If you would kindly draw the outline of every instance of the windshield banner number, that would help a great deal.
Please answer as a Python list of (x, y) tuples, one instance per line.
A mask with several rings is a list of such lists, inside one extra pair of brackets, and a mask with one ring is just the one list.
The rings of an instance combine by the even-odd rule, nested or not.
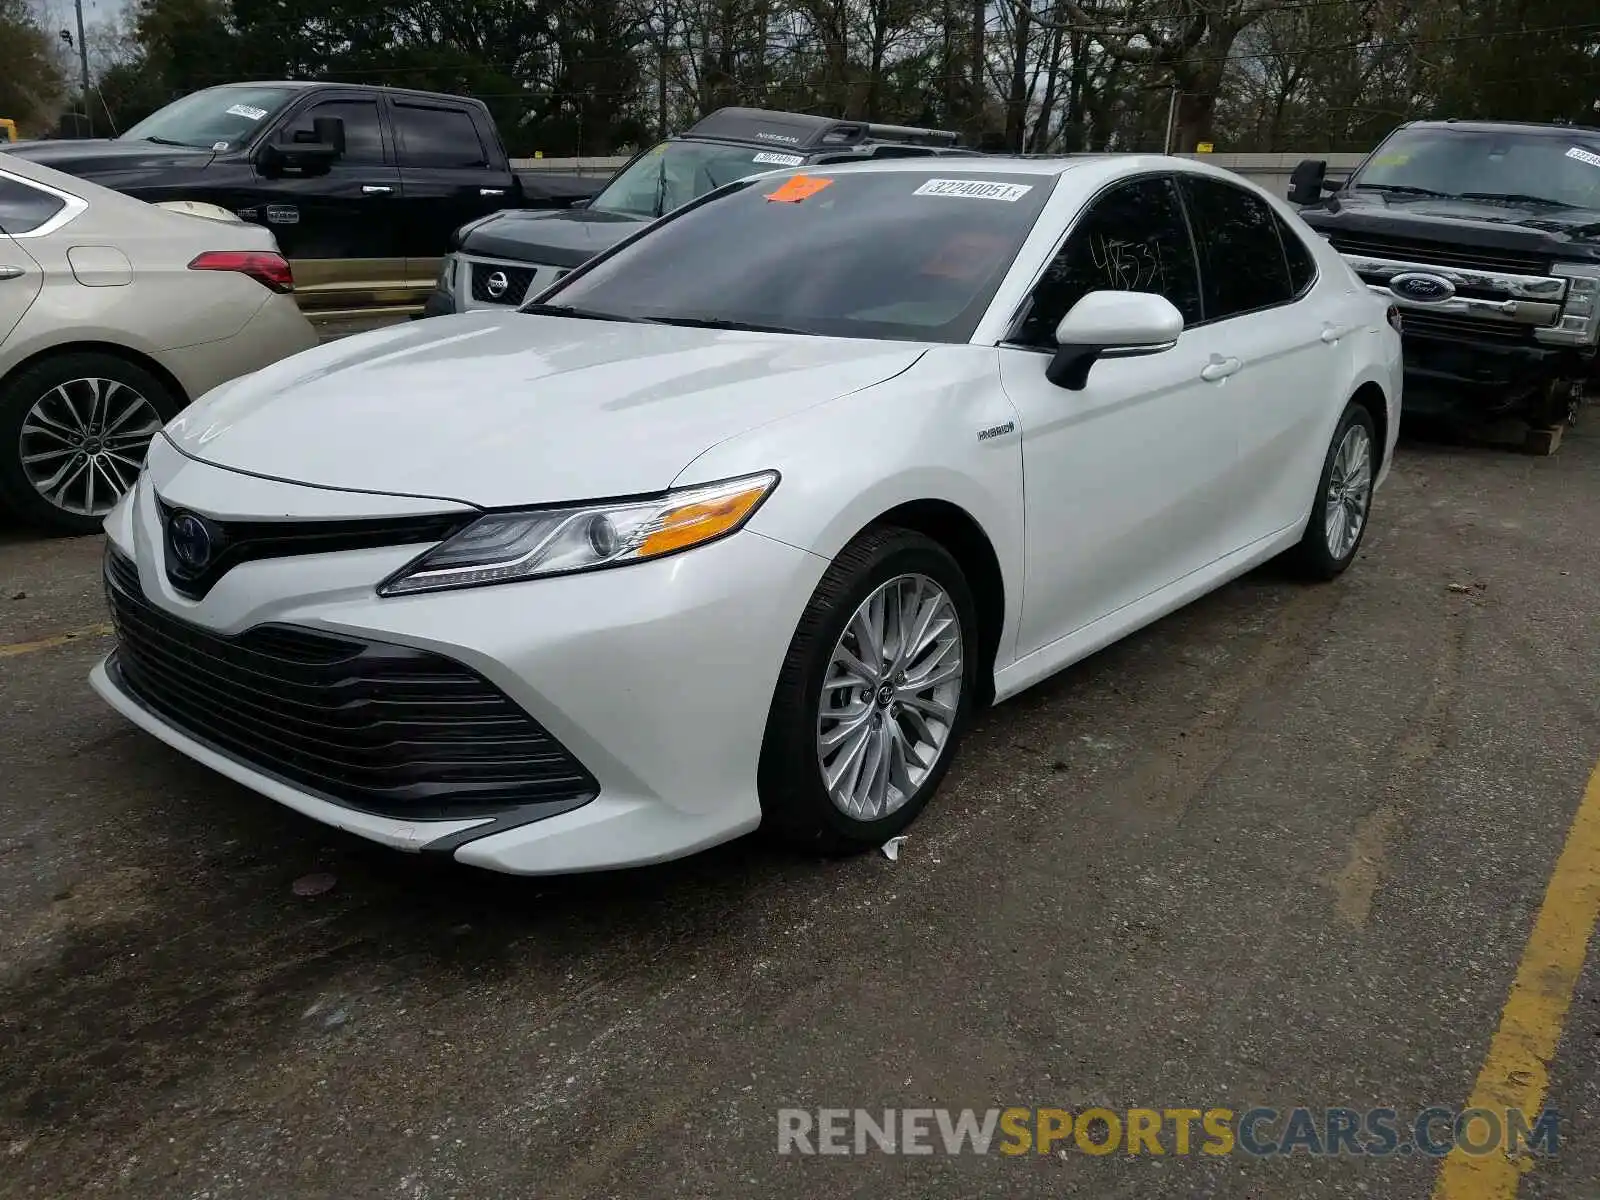
[(965, 179), (930, 179), (915, 189), (913, 195), (950, 196), (1015, 202), (1032, 190), (1032, 185), (1009, 184), (992, 181)]
[(244, 104), (234, 104), (224, 111), (229, 115), (234, 115), (244, 117), (252, 121), (259, 121), (267, 115), (267, 110), (257, 107)]
[(1600, 168), (1600, 154), (1596, 154), (1574, 146), (1565, 153), (1567, 157), (1586, 163), (1594, 167)]

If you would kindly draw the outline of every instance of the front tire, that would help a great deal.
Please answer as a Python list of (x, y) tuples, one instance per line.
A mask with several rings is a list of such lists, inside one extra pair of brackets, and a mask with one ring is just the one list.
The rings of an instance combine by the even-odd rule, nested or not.
[(99, 532), (106, 515), (137, 478), (151, 439), (183, 406), (170, 387), (140, 366), (113, 355), (88, 351), (62, 354), (35, 362), (0, 384), (0, 500), (25, 521), (57, 534), (78, 535)]
[(886, 527), (867, 531), (845, 548), (824, 575), (802, 617), (782, 667), (769, 714), (760, 762), (759, 783), (764, 828), (785, 840), (821, 853), (853, 853), (880, 845), (909, 826), (926, 805), (947, 772), (970, 715), (978, 670), (977, 616), (969, 585), (958, 563), (942, 545), (915, 531)]
[(1300, 544), (1291, 552), (1294, 563), (1307, 578), (1328, 581), (1343, 573), (1353, 561), (1364, 537), (1370, 515), (1378, 451), (1374, 421), (1364, 405), (1352, 401), (1343, 413), (1332, 438), (1321, 473), (1312, 512)]

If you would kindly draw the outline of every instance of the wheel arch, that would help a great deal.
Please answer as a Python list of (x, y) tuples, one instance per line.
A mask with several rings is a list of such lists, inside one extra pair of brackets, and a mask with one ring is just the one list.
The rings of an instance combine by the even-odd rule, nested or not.
[(99, 353), (120, 359), (149, 373), (170, 390), (181, 408), (189, 404), (191, 399), (181, 381), (167, 368), (153, 356), (119, 343), (91, 340), (58, 342), (38, 349), (12, 366), (0, 380), (0, 388), (22, 373), (42, 363), (55, 358), (85, 353)]
[(1006, 615), (1005, 580), (996, 548), (981, 524), (964, 508), (946, 499), (922, 498), (897, 504), (868, 522), (855, 536), (874, 528), (891, 527), (911, 529), (939, 543), (955, 558), (970, 586), (978, 616), (980, 660), (986, 669), (980, 673), (977, 703), (985, 707), (993, 701), (993, 683)]
[(1349, 402), (1358, 404), (1367, 410), (1374, 424), (1378, 460), (1374, 465), (1375, 473), (1385, 465), (1388, 453), (1389, 437), (1389, 409), (1388, 398), (1379, 383), (1369, 380), (1361, 383), (1354, 391)]

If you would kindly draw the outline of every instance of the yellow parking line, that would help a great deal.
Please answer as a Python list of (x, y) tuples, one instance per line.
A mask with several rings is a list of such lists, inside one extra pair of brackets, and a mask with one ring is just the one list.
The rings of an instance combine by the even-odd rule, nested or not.
[(108, 623), (101, 623), (89, 627), (33, 641), (0, 646), (0, 659), (19, 656), (72, 643), (77, 641), (106, 636), (113, 632), (113, 626)]
[[(1502, 1116), (1508, 1108), (1520, 1109), (1531, 1124), (1542, 1106), (1548, 1085), (1548, 1065), (1555, 1056), (1573, 991), (1584, 966), (1586, 949), (1600, 915), (1600, 769), (1597, 765), (1573, 820), (1520, 963), (1486, 1059), (1467, 1107), (1490, 1109)], [(1501, 1152), (1473, 1157), (1457, 1147), (1443, 1161), (1433, 1194), (1434, 1200), (1513, 1200), (1521, 1175), (1533, 1165), (1526, 1153), (1509, 1157)]]

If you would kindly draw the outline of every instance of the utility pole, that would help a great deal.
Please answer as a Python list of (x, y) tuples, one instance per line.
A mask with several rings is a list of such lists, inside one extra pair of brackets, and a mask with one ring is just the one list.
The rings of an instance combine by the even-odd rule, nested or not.
[(1170, 89), (1168, 113), (1164, 137), (1163, 154), (1172, 154), (1172, 147), (1173, 129), (1176, 117), (1180, 93), (1178, 87), (1174, 84)]
[(93, 133), (93, 123), (90, 92), (90, 81), (84, 25), (83, 0), (75, 0), (77, 34), (76, 39), (79, 56), (82, 106), (90, 137)]

